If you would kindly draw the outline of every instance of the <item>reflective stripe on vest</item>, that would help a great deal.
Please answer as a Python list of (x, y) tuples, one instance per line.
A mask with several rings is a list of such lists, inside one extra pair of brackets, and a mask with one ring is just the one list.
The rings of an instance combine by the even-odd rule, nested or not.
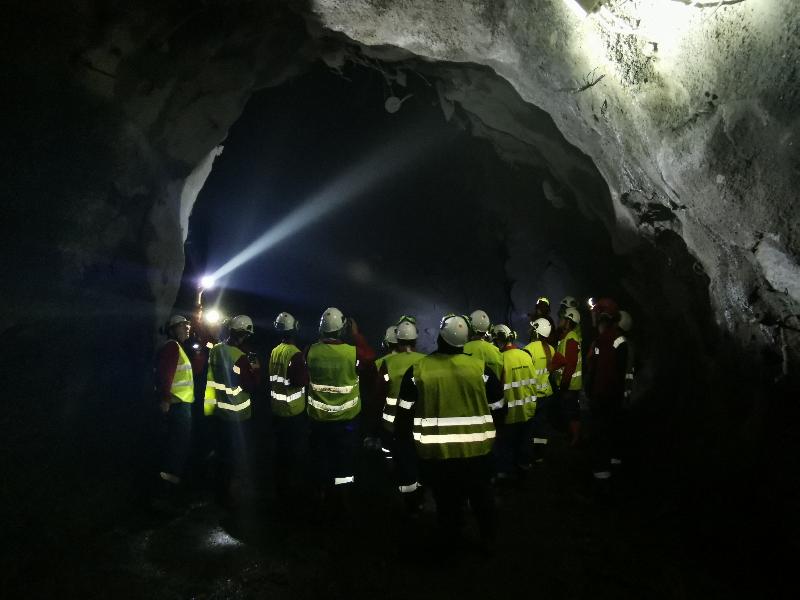
[(296, 356), (300, 354), (300, 349), (291, 344), (281, 343), (273, 349), (270, 355), (268, 370), (270, 382), (271, 409), (274, 415), (285, 417), (301, 414), (305, 409), (305, 399), (304, 386), (290, 386), (287, 374), (290, 362)]
[(398, 405), (405, 408), (404, 403), (415, 408), (413, 435), (419, 457), (425, 459), (438, 459), (461, 458), (485, 455), (491, 451), (495, 430), (486, 396), (483, 377), (484, 361), (464, 354), (451, 355), (435, 353), (424, 357), (413, 367), (414, 379), (418, 392), (418, 399), (416, 404), (399, 399)]
[(411, 352), (399, 352), (386, 356), (383, 363), (387, 371), (384, 375), (384, 380), (388, 383), (387, 390), (387, 398), (382, 410), (382, 424), (385, 430), (393, 433), (396, 410), (397, 400), (404, 375), (410, 368), (425, 356), (419, 352)]
[(329, 344), (318, 342), (309, 347), (307, 359), (310, 383), (307, 390), (308, 402), (308, 415), (314, 420), (327, 421), (350, 420), (360, 413), (361, 406), (359, 395), (359, 381), (357, 373), (357, 352), (355, 346), (348, 344)]
[(185, 352), (179, 343), (173, 339), (166, 343), (173, 343), (178, 345), (178, 359), (176, 369), (170, 389), (171, 401), (177, 403), (177, 402), (194, 403), (194, 382), (191, 363)]
[(251, 395), (240, 387), (239, 382), (239, 370), (235, 363), (245, 354), (239, 349), (224, 343), (215, 345), (210, 351), (204, 410), (206, 414), (215, 414), (224, 420), (239, 421), (248, 420), (251, 416)]
[(508, 409), (505, 422), (511, 424), (524, 422), (533, 416), (533, 412), (528, 405), (536, 401), (536, 379), (534, 375), (534, 367), (532, 357), (525, 351), (515, 348), (510, 348), (501, 353), (503, 360), (504, 399)]
[[(575, 330), (571, 330), (558, 342), (558, 350), (562, 355), (566, 356), (566, 345), (568, 340), (573, 340), (578, 344), (577, 361), (575, 371), (570, 381), (569, 390), (582, 390), (582, 363), (581, 340), (578, 334)], [(563, 373), (563, 367), (556, 372), (555, 376), (556, 382), (560, 385)]]

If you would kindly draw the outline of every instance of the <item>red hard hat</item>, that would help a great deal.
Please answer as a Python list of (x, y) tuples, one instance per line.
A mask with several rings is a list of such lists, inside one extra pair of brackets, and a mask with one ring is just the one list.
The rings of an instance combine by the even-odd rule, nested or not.
[(593, 304), (592, 311), (598, 315), (605, 314), (615, 319), (619, 316), (619, 308), (617, 302), (610, 298), (600, 298)]

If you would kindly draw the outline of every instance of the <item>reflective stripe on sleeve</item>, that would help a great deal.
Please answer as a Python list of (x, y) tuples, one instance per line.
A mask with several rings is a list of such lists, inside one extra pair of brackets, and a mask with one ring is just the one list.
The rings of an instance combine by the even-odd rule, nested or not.
[(506, 400), (502, 399), (498, 401), (489, 405), (491, 410), (496, 410), (502, 408)]
[(529, 403), (536, 402), (536, 396), (528, 396), (522, 399), (512, 400), (508, 401), (508, 407), (511, 408), (517, 406), (522, 406)]
[(615, 349), (619, 347), (619, 346), (627, 341), (625, 337), (623, 336), (619, 336), (614, 340), (613, 345)]
[(402, 485), (398, 486), (400, 493), (411, 493), (415, 491), (421, 487), (419, 482), (414, 482), (413, 484), (407, 485)]
[(235, 365), (232, 367), (232, 371), (236, 374), (239, 375), (241, 374), (241, 370), (239, 366)]
[(270, 377), (270, 381), (272, 382), (276, 382), (282, 384), (288, 385), (289, 384), (289, 380), (285, 378), (280, 375), (271, 375)]
[(334, 478), (334, 485), (340, 485), (344, 484), (353, 483), (354, 481), (354, 476), (347, 476), (345, 477), (338, 477)]
[(388, 382), (390, 381), (390, 377), (388, 373), (386, 374), (384, 374), (384, 379), (387, 383)]
[(413, 407), (415, 403), (413, 402), (407, 401), (400, 399), (398, 401), (398, 406), (403, 409), (409, 410)]
[(346, 410), (356, 406), (360, 398), (355, 398), (338, 406), (326, 404), (310, 398), (308, 399), (309, 405), (324, 412), (334, 413)]
[(537, 445), (547, 445), (548, 443), (548, 438), (533, 437), (533, 443)]
[(394, 406), (397, 405), (398, 400), (395, 398), (391, 398), (387, 397), (386, 400), (386, 405), (390, 406)]
[(382, 415), (383, 420), (388, 421), (386, 422), (392, 423), (395, 421), (395, 417), (396, 416), (384, 413)]

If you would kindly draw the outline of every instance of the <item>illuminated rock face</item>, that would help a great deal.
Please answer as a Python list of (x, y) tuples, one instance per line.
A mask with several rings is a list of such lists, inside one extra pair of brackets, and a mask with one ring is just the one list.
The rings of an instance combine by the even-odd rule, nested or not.
[[(547, 111), (568, 140), (590, 157), (609, 186), (614, 211), (604, 210), (597, 198), (579, 189), (571, 191), (586, 212), (602, 218), (614, 236), (616, 249), (625, 254), (638, 233), (650, 238), (666, 230), (677, 232), (697, 260), (695, 271), (707, 274), (717, 321), (742, 340), (759, 339), (776, 348), (788, 346), (791, 355), (799, 346), (796, 331), (774, 327), (777, 321), (796, 326), (800, 302), (797, 285), (800, 236), (798, 148), (800, 93), (796, 66), (800, 60), (800, 15), (793, 0), (686, 3), (656, 0), (605, 3), (611, 7), (583, 17), (573, 0), (555, 0), (536, 4), (487, 1), (464, 2), (367, 0), (315, 0), (312, 7), (324, 25), (368, 46), (391, 45), (433, 60), (476, 63), (489, 66), (511, 83), (523, 99)], [(469, 106), (471, 96), (466, 85), (458, 100)], [(564, 163), (558, 156), (550, 167), (555, 175)], [(508, 128), (508, 148), (513, 148), (515, 130)], [(503, 127), (503, 116), (496, 113), (494, 121)]]

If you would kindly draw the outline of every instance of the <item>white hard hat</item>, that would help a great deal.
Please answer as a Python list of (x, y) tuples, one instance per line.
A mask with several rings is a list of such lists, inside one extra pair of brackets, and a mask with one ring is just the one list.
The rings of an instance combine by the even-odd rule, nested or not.
[(416, 325), (410, 321), (404, 320), (396, 328), (396, 335), (398, 340), (405, 341), (416, 340), (418, 337), (418, 331)]
[(185, 323), (189, 324), (189, 321), (182, 315), (174, 315), (169, 318), (167, 325), (167, 330), (177, 325)]
[(472, 326), (475, 331), (480, 333), (484, 333), (488, 332), (491, 325), (490, 319), (488, 315), (485, 311), (478, 309), (471, 313), (470, 318), (472, 322)]
[(274, 326), (277, 331), (291, 331), (299, 329), (299, 323), (294, 316), (287, 312), (281, 312), (276, 318), (274, 322)]
[(320, 333), (331, 333), (339, 331), (344, 327), (345, 319), (344, 314), (338, 308), (330, 307), (322, 314), (319, 327)]
[(246, 332), (251, 334), (254, 333), (254, 328), (252, 319), (246, 315), (238, 315), (231, 320), (229, 327), (231, 331)]
[(561, 308), (578, 308), (578, 303), (576, 298), (572, 296), (565, 296), (562, 300), (560, 304)]
[(531, 322), (531, 326), (534, 332), (540, 336), (544, 338), (548, 338), (552, 331), (552, 327), (550, 322), (546, 319), (542, 318), (539, 318)]
[(492, 326), (492, 337), (496, 339), (497, 338), (502, 338), (506, 340), (512, 340), (516, 338), (515, 334), (506, 324), (502, 324)]
[(575, 324), (579, 324), (581, 320), (581, 316), (579, 312), (576, 308), (567, 308), (564, 312), (563, 317), (571, 321)]
[(631, 332), (633, 325), (633, 321), (631, 315), (626, 311), (620, 309), (619, 314), (618, 327), (626, 332)]
[(463, 316), (452, 314), (448, 314), (443, 317), (440, 326), (440, 334), (444, 341), (450, 345), (456, 347), (463, 347), (469, 339), (470, 333), (470, 328), (467, 319)]
[(395, 344), (398, 342), (397, 331), (397, 327), (393, 325), (387, 328), (385, 334), (383, 342), (391, 344)]

